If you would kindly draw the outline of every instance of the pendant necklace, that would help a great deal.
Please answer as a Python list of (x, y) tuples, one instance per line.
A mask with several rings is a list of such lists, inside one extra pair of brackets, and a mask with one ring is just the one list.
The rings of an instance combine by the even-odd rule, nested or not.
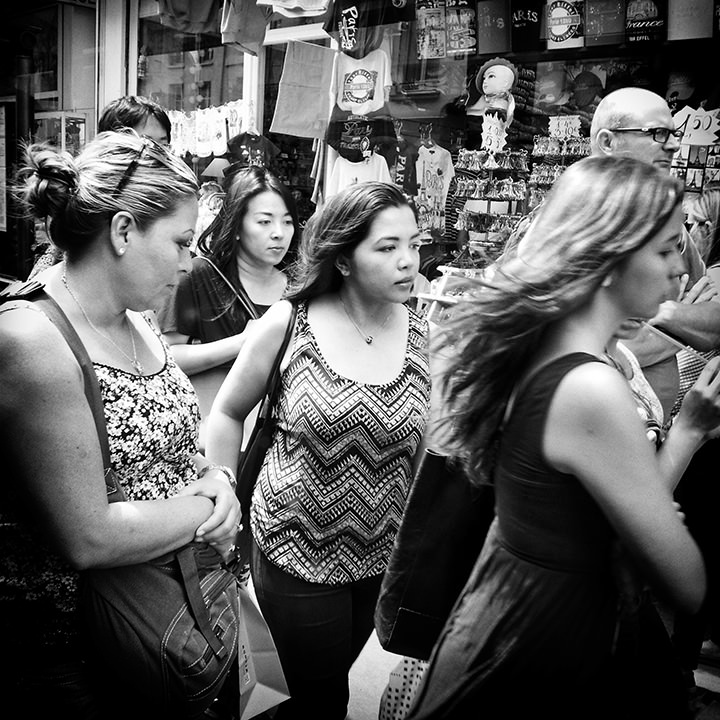
[(65, 268), (63, 269), (62, 282), (69, 294), (77, 305), (90, 328), (97, 334), (115, 347), (128, 361), (133, 367), (138, 375), (144, 375), (144, 368), (137, 356), (136, 347), (132, 325), (125, 314), (125, 321), (127, 325), (132, 347), (133, 357), (129, 356), (114, 340), (95, 326), (84, 309), (78, 298), (69, 286), (66, 276)]
[[(366, 333), (359, 327), (348, 310), (341, 293), (338, 294), (345, 313), (350, 321), (367, 345), (371, 345), (374, 340), (374, 336)], [(391, 307), (390, 311), (376, 332), (382, 331), (388, 322), (394, 309)]]

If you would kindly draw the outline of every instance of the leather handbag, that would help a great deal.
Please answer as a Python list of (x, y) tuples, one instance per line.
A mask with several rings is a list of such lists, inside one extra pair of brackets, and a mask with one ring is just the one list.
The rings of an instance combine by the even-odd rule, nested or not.
[(249, 514), (251, 499), (255, 484), (266, 455), (272, 441), (276, 425), (274, 411), (280, 386), (280, 366), (294, 331), (297, 309), (293, 303), (290, 319), (279, 350), (273, 363), (254, 425), (245, 448), (240, 458), (236, 475), (237, 481), (237, 494), (242, 510), (242, 527), (236, 545), (240, 558), (246, 561), (249, 559), (250, 545)]
[(386, 651), (427, 661), (438, 637), (478, 557), (494, 515), (494, 492), (490, 485), (479, 488), (472, 486), (460, 465), (452, 458), (425, 449), (419, 463), (381, 587), (374, 615), (375, 627), (380, 644)]
[[(386, 571), (383, 578), (374, 616), (376, 632), (381, 646), (390, 652), (427, 661), (443, 628), (476, 563), (495, 514), (495, 492), (492, 483), (473, 484), (455, 458), (424, 449), (417, 468)], [(486, 476), (493, 477), (501, 435), (510, 417), (516, 399), (543, 365), (515, 386), (509, 396), (502, 419), (493, 439), (491, 469)]]
[[(240, 627), (240, 587), (236, 576), (213, 548), (206, 543), (192, 543), (152, 561), (119, 567), (85, 570), (79, 576), (79, 621), (90, 659), (100, 669), (99, 680), (106, 683), (117, 707), (127, 704), (127, 717), (156, 717), (193, 718), (203, 713), (216, 698), (237, 658)], [(63, 335), (81, 367), (86, 397), (92, 411), (103, 456), (106, 491), (109, 502), (125, 501), (125, 495), (110, 465), (110, 451), (99, 384), (91, 361), (79, 337), (59, 305), (45, 293), (41, 283), (33, 281), (6, 289), (4, 297), (31, 302), (42, 309)], [(117, 694), (118, 677), (131, 692)]]

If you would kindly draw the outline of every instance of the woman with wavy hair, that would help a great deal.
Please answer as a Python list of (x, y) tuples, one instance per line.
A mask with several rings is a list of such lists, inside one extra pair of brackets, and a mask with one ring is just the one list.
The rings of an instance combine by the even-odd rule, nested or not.
[[(661, 301), (677, 292), (682, 265), (677, 242), (682, 226), (682, 186), (650, 165), (629, 158), (599, 157), (578, 161), (559, 178), (514, 255), (500, 264), (491, 278), (478, 281), (471, 297), (459, 305), (441, 340), (453, 350), (441, 385), (448, 414), (444, 438), (465, 463), (475, 482), (493, 482), (497, 513), (479, 560), (439, 639), (408, 720), (451, 718), (626, 718), (631, 704), (624, 700), (634, 689), (632, 634), (622, 615), (623, 592), (618, 570), (636, 569), (658, 597), (673, 606), (697, 610), (706, 591), (702, 556), (673, 504), (672, 490), (694, 450), (708, 438), (720, 420), (718, 362), (710, 362), (696, 391), (705, 422), (678, 434), (656, 452), (625, 378), (605, 358), (605, 348), (624, 319), (653, 317)], [(618, 548), (625, 559), (617, 563)]]
[(412, 479), (413, 460), (425, 429), (430, 392), (426, 321), (406, 305), (418, 271), (421, 237), (413, 210), (399, 188), (382, 182), (363, 182), (332, 196), (309, 220), (303, 232), (298, 260), (284, 299), (276, 304), (254, 325), (213, 406), (208, 423), (208, 458), (235, 467), (243, 437), (243, 422), (260, 398), (291, 317), (291, 303), (298, 308), (293, 337), (282, 363), (275, 434), (254, 487), (249, 515), (253, 540), (251, 568), (257, 599), (275, 640), (292, 698), (279, 705), (275, 719), (344, 720), (347, 714), (350, 669), (373, 631), (375, 604)]

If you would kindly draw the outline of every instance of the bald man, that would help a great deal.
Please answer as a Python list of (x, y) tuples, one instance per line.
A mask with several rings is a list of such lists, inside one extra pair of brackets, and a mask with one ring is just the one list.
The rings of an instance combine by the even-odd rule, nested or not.
[[(717, 510), (719, 498), (717, 484), (705, 468), (716, 466), (720, 439), (706, 442), (696, 453), (678, 484), (675, 495), (685, 513), (685, 522), (701, 548), (705, 560), (708, 579), (708, 595), (701, 611), (691, 616), (678, 612), (673, 616), (672, 637), (676, 654), (691, 694), (691, 707), (700, 708), (709, 692), (695, 686), (694, 671), (698, 665), (701, 648), (709, 622), (717, 616), (720, 593), (720, 552), (717, 541)], [(623, 88), (609, 94), (598, 105), (592, 122), (590, 134), (592, 154), (624, 155), (646, 160), (669, 172), (672, 159), (681, 141), (665, 98), (640, 88)], [(664, 302), (651, 322), (687, 345), (699, 350), (710, 350), (720, 344), (720, 306), (715, 295), (710, 302), (712, 284), (707, 285), (704, 265), (694, 244), (685, 230), (685, 261), (688, 280), (682, 302), (673, 299)], [(679, 377), (675, 347), (645, 329), (633, 341), (623, 340), (638, 357), (644, 373), (661, 400), (667, 421), (678, 393)], [(658, 673), (664, 668), (660, 663)]]
[[(682, 132), (677, 130), (666, 99), (643, 88), (626, 87), (612, 92), (600, 101), (593, 117), (590, 133), (591, 151), (593, 155), (621, 155), (647, 161), (669, 172), (673, 157), (680, 145)], [(699, 350), (710, 350), (720, 344), (720, 307), (713, 297), (713, 287), (706, 275), (704, 265), (697, 250), (685, 232), (683, 254), (688, 278), (682, 300), (672, 298), (663, 303), (651, 323), (670, 334), (684, 344)], [(625, 342), (637, 356), (644, 373), (659, 397), (668, 421), (679, 390), (679, 375), (676, 357), (677, 347), (645, 329), (634, 340)]]

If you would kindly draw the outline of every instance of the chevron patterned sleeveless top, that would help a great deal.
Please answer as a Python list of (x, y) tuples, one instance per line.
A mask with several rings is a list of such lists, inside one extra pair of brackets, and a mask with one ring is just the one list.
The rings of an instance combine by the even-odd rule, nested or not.
[(255, 487), (251, 507), (251, 529), (256, 542), (268, 559), (286, 572), (311, 583), (344, 584), (384, 573), (408, 493), (413, 457), (423, 434), (429, 407), (430, 386), (426, 321), (409, 309), (409, 331), (404, 365), (398, 376), (387, 384), (371, 385), (350, 380), (335, 373), (323, 357), (307, 319), (307, 303), (299, 303), (295, 340), (287, 369), (283, 373), (277, 410), (278, 426)]

